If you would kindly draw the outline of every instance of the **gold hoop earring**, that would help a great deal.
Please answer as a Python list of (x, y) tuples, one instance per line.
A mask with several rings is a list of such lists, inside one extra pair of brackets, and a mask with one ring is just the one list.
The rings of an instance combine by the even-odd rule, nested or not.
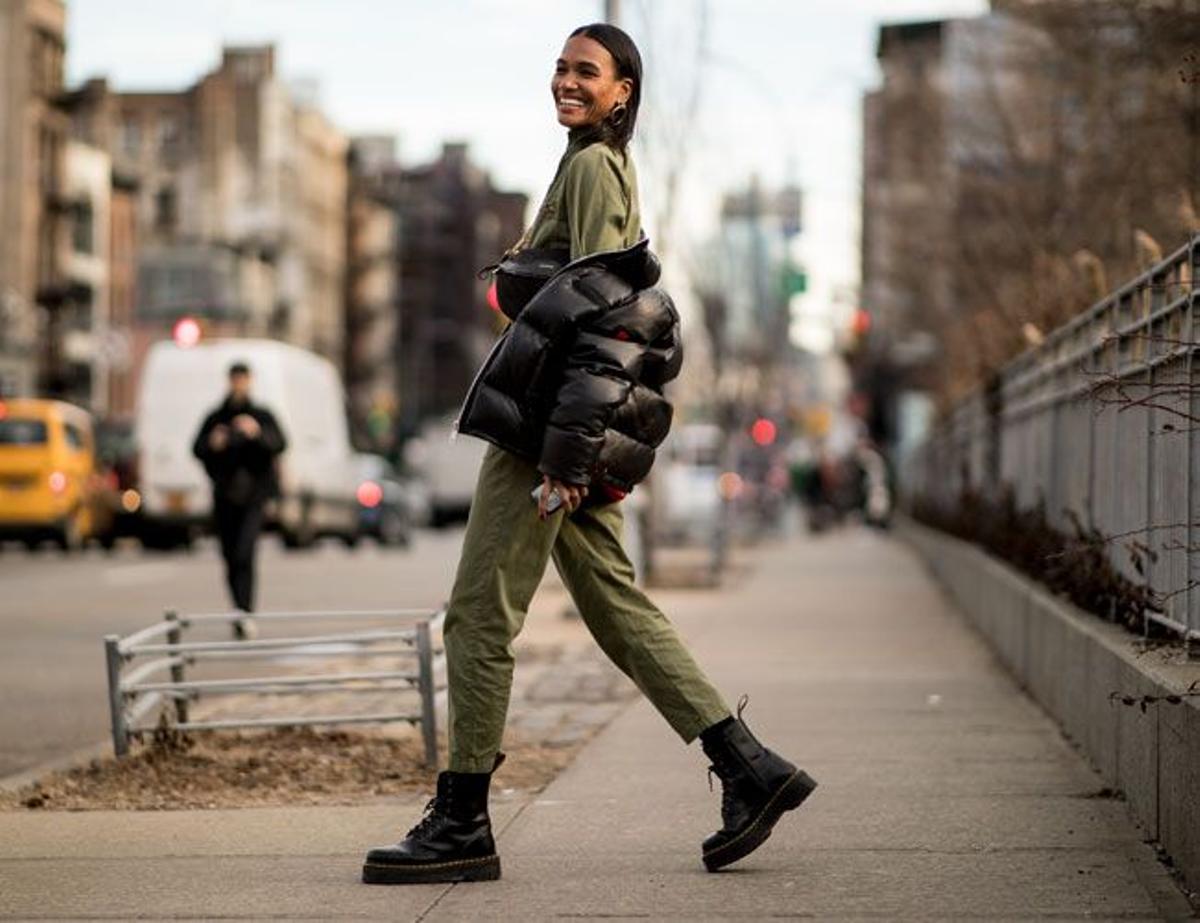
[(619, 103), (611, 110), (608, 117), (610, 122), (614, 125), (620, 125), (625, 119), (629, 110), (625, 103)]

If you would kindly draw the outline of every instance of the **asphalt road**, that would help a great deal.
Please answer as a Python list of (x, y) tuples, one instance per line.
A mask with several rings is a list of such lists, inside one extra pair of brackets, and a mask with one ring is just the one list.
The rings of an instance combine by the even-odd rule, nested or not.
[[(167, 607), (186, 612), (225, 610), (227, 603), (216, 545), (206, 541), (191, 552), (148, 553), (130, 545), (108, 554), (95, 549), (69, 558), (51, 549), (32, 554), (12, 544), (0, 549), (0, 778), (58, 759), (105, 739), (109, 733), (102, 637), (109, 633), (125, 634), (159, 620)], [(263, 539), (259, 553), (259, 609), (436, 608), (448, 596), (462, 536), (461, 528), (444, 531), (419, 531), (410, 549), (380, 548), (369, 541), (352, 550), (330, 541), (306, 552), (286, 552), (272, 535)]]

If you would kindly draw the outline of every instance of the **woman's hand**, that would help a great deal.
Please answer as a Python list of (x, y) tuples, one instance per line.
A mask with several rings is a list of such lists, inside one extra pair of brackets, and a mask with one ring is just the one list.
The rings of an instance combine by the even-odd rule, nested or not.
[(543, 475), (543, 488), (539, 499), (538, 510), (539, 518), (545, 520), (548, 515), (546, 507), (551, 492), (557, 492), (562, 499), (564, 507), (568, 514), (573, 513), (579, 506), (588, 494), (588, 487), (571, 485), (550, 477), (549, 475)]

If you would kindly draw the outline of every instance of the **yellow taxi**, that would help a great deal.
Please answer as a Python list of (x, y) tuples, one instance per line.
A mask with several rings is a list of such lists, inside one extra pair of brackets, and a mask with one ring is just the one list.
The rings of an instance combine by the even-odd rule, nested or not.
[(97, 500), (99, 479), (96, 473), (92, 416), (82, 408), (60, 401), (37, 399), (0, 399), (0, 539), (19, 539), (32, 548), (45, 539), (53, 539), (65, 550), (75, 550), (105, 529), (104, 514)]

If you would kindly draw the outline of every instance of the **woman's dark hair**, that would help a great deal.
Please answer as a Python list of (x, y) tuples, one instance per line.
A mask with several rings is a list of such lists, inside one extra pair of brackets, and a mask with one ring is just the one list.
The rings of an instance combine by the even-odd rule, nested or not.
[(590, 38), (602, 45), (611, 55), (615, 63), (617, 78), (631, 80), (632, 90), (623, 115), (616, 122), (607, 117), (600, 126), (603, 141), (616, 150), (625, 150), (633, 135), (640, 103), (643, 74), (640, 52), (630, 36), (619, 28), (608, 23), (593, 23), (574, 30), (569, 37), (573, 38), (580, 36)]

